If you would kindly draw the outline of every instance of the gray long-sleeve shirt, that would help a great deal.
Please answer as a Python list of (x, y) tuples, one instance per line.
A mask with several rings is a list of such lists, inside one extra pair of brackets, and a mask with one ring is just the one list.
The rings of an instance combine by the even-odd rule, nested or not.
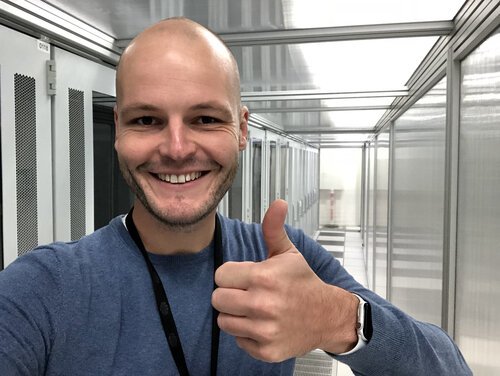
[[(0, 273), (0, 374), (4, 376), (25, 375), (176, 375), (177, 371), (162, 329), (148, 272), (143, 258), (119, 217), (102, 229), (73, 243), (57, 243), (39, 248), (18, 259)], [(291, 240), (302, 253), (312, 268), (324, 281), (360, 295), (372, 305), (373, 336), (368, 345), (353, 354), (340, 357), (358, 375), (472, 375), (457, 347), (439, 327), (414, 320), (383, 299), (359, 284), (318, 244), (298, 230), (287, 228)], [(196, 254), (171, 256), (150, 255), (168, 295), (190, 373), (197, 376), (210, 374), (210, 352), (212, 309), (210, 301), (213, 285), (213, 245)], [(293, 374), (294, 360), (271, 364), (255, 360), (238, 347), (233, 336), (220, 332), (218, 375), (289, 375)], [(259, 225), (250, 225), (221, 217), (224, 261), (260, 261), (266, 259), (267, 252)]]

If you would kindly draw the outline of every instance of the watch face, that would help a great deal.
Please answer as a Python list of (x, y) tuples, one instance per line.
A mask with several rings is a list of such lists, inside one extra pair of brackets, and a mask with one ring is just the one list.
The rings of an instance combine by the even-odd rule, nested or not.
[(371, 317), (371, 307), (369, 303), (365, 302), (364, 305), (364, 316), (363, 335), (368, 342), (371, 338), (373, 333), (373, 329)]

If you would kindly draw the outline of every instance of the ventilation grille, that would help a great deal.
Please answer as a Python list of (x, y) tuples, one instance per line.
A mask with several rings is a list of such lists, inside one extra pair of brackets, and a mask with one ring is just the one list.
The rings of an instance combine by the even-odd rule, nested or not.
[(318, 350), (315, 350), (307, 354), (302, 357), (297, 358), (296, 361), (294, 373), (294, 376), (336, 376), (337, 374), (336, 362), (330, 356), (323, 352)]
[(36, 87), (34, 78), (18, 74), (14, 74), (15, 126), (16, 168), (17, 231), (18, 255), (22, 255), (37, 246), (38, 242), (37, 183), (37, 164), (36, 141)]
[(71, 237), (72, 241), (78, 239), (85, 235), (86, 227), (85, 214), (86, 210), (85, 199), (85, 147), (84, 128), (84, 92), (69, 88), (69, 145), (70, 167), (70, 185)]

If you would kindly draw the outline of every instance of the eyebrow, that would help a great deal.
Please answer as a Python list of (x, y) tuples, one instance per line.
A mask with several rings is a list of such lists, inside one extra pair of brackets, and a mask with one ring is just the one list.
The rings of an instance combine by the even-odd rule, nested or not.
[(131, 112), (140, 111), (159, 111), (160, 109), (159, 107), (145, 103), (134, 103), (123, 107), (121, 113), (122, 113), (126, 115), (127, 114)]
[[(225, 105), (218, 102), (210, 102), (203, 102), (192, 106), (188, 109), (191, 111), (209, 110), (214, 111), (218, 113), (223, 117), (232, 118), (233, 114), (231, 110)], [(157, 111), (161, 111), (160, 107), (146, 103), (135, 103), (125, 106), (121, 112), (126, 115), (131, 112), (140, 111), (151, 111), (155, 112)]]
[(229, 107), (225, 105), (218, 102), (203, 102), (190, 107), (190, 110), (194, 111), (205, 110), (209, 110), (214, 111), (221, 114), (221, 116), (228, 118), (232, 118), (233, 114)]

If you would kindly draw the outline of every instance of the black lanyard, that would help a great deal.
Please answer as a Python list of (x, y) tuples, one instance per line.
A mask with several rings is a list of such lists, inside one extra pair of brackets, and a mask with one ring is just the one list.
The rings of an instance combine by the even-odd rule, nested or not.
[[(162, 283), (157, 273), (148, 256), (143, 243), (138, 233), (132, 217), (133, 207), (126, 217), (126, 222), (127, 228), (132, 238), (140, 250), (146, 262), (151, 278), (155, 295), (158, 310), (166, 338), (173, 357), (180, 375), (183, 376), (189, 376), (185, 358), (171, 309)], [(217, 368), (220, 329), (217, 324), (217, 318), (218, 312), (213, 308), (212, 323), (211, 354), (211, 376), (216, 376)], [(214, 275), (217, 268), (222, 265), (222, 236), (220, 222), (217, 214), (214, 235)], [(214, 279), (214, 289), (217, 287)]]

